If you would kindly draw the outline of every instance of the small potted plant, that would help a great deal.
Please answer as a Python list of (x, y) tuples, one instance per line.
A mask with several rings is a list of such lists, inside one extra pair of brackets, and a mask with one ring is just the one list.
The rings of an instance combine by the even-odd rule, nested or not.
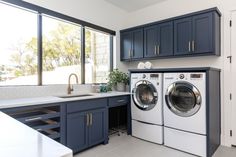
[(112, 70), (108, 76), (109, 81), (108, 82), (108, 86), (109, 88), (114, 90), (115, 88), (118, 91), (125, 91), (126, 89), (126, 84), (127, 86), (129, 82), (129, 78), (127, 74), (118, 70), (119, 69), (114, 69), (113, 72)]

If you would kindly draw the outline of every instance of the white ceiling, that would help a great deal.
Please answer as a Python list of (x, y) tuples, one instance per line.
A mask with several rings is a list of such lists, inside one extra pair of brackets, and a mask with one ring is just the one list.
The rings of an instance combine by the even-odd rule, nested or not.
[(126, 11), (130, 12), (138, 10), (149, 6), (163, 1), (165, 0), (104, 0)]

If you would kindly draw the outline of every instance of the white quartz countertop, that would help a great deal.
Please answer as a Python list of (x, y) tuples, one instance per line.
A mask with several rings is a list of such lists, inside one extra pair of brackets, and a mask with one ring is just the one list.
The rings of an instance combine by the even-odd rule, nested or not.
[(0, 122), (1, 126), (0, 133), (0, 156), (3, 157), (73, 157), (72, 150), (53, 140), (40, 133), (25, 125), (12, 118), (5, 114), (1, 112), (0, 113)]
[(0, 109), (18, 107), (20, 107), (34, 105), (39, 105), (44, 104), (55, 103), (66, 102), (83, 100), (101, 98), (112, 97), (119, 96), (130, 95), (130, 93), (128, 92), (109, 92), (105, 93), (75, 93), (72, 95), (85, 94), (91, 94), (90, 96), (86, 96), (69, 98), (62, 98), (55, 96), (40, 97), (30, 98), (13, 99), (5, 100), (0, 100)]

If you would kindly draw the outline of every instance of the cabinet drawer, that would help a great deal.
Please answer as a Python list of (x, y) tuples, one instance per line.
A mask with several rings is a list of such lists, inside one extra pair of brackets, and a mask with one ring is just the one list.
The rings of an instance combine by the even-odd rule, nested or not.
[(71, 113), (80, 111), (84, 111), (98, 108), (102, 108), (107, 106), (107, 99), (95, 99), (91, 100), (87, 100), (72, 102), (67, 104), (67, 113)]
[(119, 97), (115, 97), (109, 98), (109, 107), (113, 107), (127, 105), (129, 102), (130, 96), (117, 96)]

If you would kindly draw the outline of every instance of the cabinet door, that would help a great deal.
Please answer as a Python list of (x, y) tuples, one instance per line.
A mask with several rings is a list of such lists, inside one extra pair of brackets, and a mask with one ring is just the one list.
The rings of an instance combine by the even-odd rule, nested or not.
[(173, 42), (174, 38), (173, 40), (173, 22), (168, 22), (158, 25), (159, 27), (158, 39), (157, 54), (159, 56), (169, 56), (173, 55), (174, 50), (173, 49), (173, 44), (174, 46)]
[(143, 52), (144, 54), (143, 48), (144, 48), (143, 44), (144, 46), (143, 39), (143, 29), (138, 29), (134, 31), (133, 32), (133, 38), (132, 51), (131, 58), (134, 59), (139, 59), (143, 58)]
[(68, 114), (67, 117), (67, 146), (72, 149), (74, 153), (84, 149), (88, 147), (88, 122), (88, 118), (87, 113), (83, 112), (78, 112), (80, 113), (76, 113)]
[(174, 21), (174, 54), (177, 55), (185, 55), (191, 53), (191, 49), (192, 33), (192, 19), (190, 16), (189, 18), (185, 18)]
[(150, 26), (152, 27), (148, 27), (144, 29), (144, 56), (145, 58), (152, 57), (156, 57), (157, 53), (157, 38), (158, 34), (157, 30), (158, 26)]
[(92, 146), (102, 142), (105, 140), (105, 135), (106, 135), (105, 131), (106, 125), (105, 127), (106, 118), (108, 118), (106, 113), (106, 109), (97, 109), (99, 110), (89, 111), (90, 115), (90, 119), (89, 134), (89, 146)]
[(213, 26), (212, 13), (208, 13), (199, 15), (193, 17), (193, 35), (192, 48), (192, 52), (197, 53), (209, 53), (213, 52)]
[(133, 41), (132, 37), (132, 33), (130, 32), (122, 32), (121, 35), (121, 41), (120, 39), (121, 43), (120, 42), (121, 46), (121, 55), (120, 53), (121, 60), (128, 60), (132, 59), (130, 58), (132, 47), (132, 39)]

